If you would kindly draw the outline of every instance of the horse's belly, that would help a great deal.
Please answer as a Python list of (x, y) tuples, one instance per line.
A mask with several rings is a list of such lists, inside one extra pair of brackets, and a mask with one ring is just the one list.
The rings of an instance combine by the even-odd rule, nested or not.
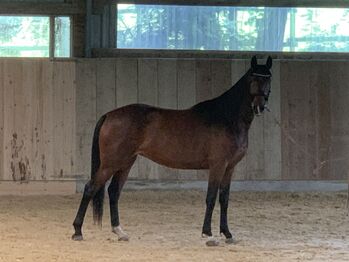
[(143, 140), (138, 149), (137, 153), (155, 162), (168, 167), (182, 169), (204, 169), (208, 168), (206, 151), (208, 132), (207, 128), (203, 126), (191, 116), (190, 112), (181, 111), (179, 112), (167, 112), (155, 113), (148, 117), (151, 121), (145, 129), (144, 131)]
[(184, 169), (207, 169), (208, 165), (207, 160), (203, 157), (198, 157), (198, 155), (193, 154), (191, 155), (183, 154), (183, 152), (174, 153), (170, 152), (166, 152), (165, 150), (161, 152), (156, 152), (152, 151), (148, 150), (150, 151), (140, 152), (139, 154), (157, 163), (171, 168)]

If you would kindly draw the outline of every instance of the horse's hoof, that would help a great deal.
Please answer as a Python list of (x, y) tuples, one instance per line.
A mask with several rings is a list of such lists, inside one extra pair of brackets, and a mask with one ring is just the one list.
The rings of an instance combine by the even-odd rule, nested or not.
[(126, 235), (124, 236), (122, 236), (118, 238), (118, 241), (125, 241), (125, 242), (129, 241), (129, 237)]
[(118, 227), (113, 227), (112, 230), (112, 232), (118, 235), (118, 241), (129, 241), (129, 236), (122, 230), (121, 226), (116, 226)]
[(219, 246), (219, 241), (213, 238), (210, 238), (207, 242), (206, 240), (206, 245), (210, 247), (213, 246)]
[(204, 238), (209, 238), (213, 236), (211, 234), (211, 236), (207, 234), (203, 233), (202, 233), (201, 237)]
[(233, 238), (227, 238), (225, 241), (226, 244), (234, 244), (235, 242)]
[(83, 240), (83, 236), (81, 235), (73, 234), (72, 236), (72, 240), (77, 241), (82, 241)]

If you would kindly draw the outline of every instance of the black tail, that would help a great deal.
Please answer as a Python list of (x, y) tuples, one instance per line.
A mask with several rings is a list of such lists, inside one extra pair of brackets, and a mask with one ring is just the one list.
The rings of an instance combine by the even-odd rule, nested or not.
[[(103, 115), (99, 120), (97, 123), (94, 131), (92, 148), (92, 152), (91, 163), (92, 161), (91, 170), (91, 179), (93, 182), (95, 178), (100, 165), (100, 161), (99, 140), (100, 130), (106, 118), (106, 115)], [(103, 210), (104, 195), (105, 189), (105, 185), (103, 185), (96, 193), (93, 198), (93, 216), (94, 222), (100, 225), (102, 224)]]

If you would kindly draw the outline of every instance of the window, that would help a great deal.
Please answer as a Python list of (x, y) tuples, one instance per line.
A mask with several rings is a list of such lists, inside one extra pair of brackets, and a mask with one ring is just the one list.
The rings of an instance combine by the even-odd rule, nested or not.
[(68, 17), (55, 17), (55, 28), (54, 32), (55, 36), (55, 43), (54, 56), (57, 57), (70, 57), (71, 37), (71, 33), (70, 29), (71, 27), (70, 22), (70, 18)]
[[(50, 52), (50, 46), (54, 45), (54, 57), (70, 57), (70, 17), (56, 17), (53, 19), (47, 16), (0, 16), (0, 29), (1, 33), (0, 38), (0, 57), (48, 57), (53, 56)], [(50, 37), (51, 32), (50, 31), (50, 21), (54, 21), (54, 38)], [(54, 43), (50, 43), (50, 39), (54, 39)]]
[(264, 51), (327, 52), (349, 52), (349, 9), (341, 8), (285, 8), (263, 7), (226, 7), (204, 6), (180, 6), (158, 5), (135, 5), (117, 4), (117, 48), (177, 49), (208, 50)]

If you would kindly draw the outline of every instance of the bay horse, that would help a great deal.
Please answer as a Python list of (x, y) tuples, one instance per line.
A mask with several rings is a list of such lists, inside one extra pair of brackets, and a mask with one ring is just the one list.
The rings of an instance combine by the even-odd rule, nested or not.
[(259, 115), (266, 109), (271, 87), (271, 74), (272, 60), (269, 56), (265, 65), (258, 65), (255, 55), (251, 60), (251, 67), (234, 86), (216, 98), (199, 103), (186, 110), (169, 110), (141, 104), (133, 104), (116, 109), (102, 116), (96, 124), (93, 137), (91, 178), (85, 186), (83, 196), (73, 225), (75, 230), (72, 240), (82, 240), (82, 225), (89, 202), (93, 198), (93, 215), (95, 223), (101, 224), (103, 212), (103, 202), (106, 182), (111, 178), (108, 189), (112, 231), (118, 235), (119, 240), (128, 241), (128, 236), (120, 226), (118, 208), (118, 201), (129, 172), (138, 155), (143, 156), (168, 167), (180, 169), (209, 169), (208, 186), (206, 200), (206, 209), (202, 231), (202, 237), (212, 237), (211, 226), (211, 219), (217, 196), (219, 191), (220, 215), (220, 233), (225, 236), (227, 243), (233, 243), (233, 237), (228, 227), (227, 212), (231, 179), (234, 167), (242, 159), (246, 152), (248, 144), (248, 131), (255, 115)]

